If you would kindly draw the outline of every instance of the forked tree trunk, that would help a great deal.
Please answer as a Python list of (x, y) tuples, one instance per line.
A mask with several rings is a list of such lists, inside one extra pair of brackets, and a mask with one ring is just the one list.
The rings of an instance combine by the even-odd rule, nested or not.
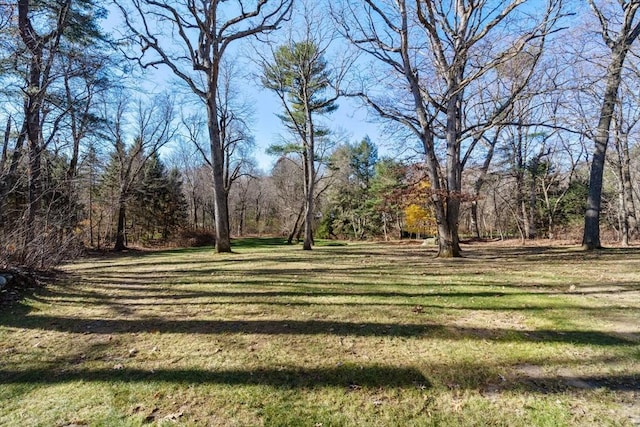
[(294, 238), (298, 232), (301, 220), (305, 211), (305, 205), (303, 205), (300, 210), (299, 210), (293, 227), (291, 231), (288, 236), (287, 241), (288, 244), (292, 244)]

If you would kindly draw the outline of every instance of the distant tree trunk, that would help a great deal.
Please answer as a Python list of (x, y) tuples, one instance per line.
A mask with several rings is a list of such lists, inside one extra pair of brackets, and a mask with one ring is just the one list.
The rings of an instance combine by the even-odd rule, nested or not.
[(238, 221), (238, 236), (243, 236), (244, 234), (244, 226), (246, 211), (246, 203), (243, 199), (240, 203), (240, 211)]
[(298, 233), (300, 222), (302, 218), (305, 211), (305, 205), (303, 205), (300, 210), (299, 210), (297, 215), (296, 220), (292, 229), (288, 236), (287, 241), (288, 244), (292, 244), (293, 239)]
[(193, 206), (193, 221), (194, 227), (197, 231), (198, 227), (198, 206), (196, 198), (194, 194), (192, 194)]
[(385, 242), (389, 240), (388, 233), (387, 217), (385, 213), (383, 213), (382, 216), (382, 226), (384, 238)]
[[(10, 138), (12, 117), (10, 115), (7, 120), (3, 142), (2, 153), (0, 163), (0, 223), (3, 223), (3, 216), (5, 200), (11, 184), (12, 178), (12, 174), (10, 172), (5, 172), (6, 163), (8, 159), (8, 149)], [(14, 151), (14, 156), (17, 154)]]
[(94, 231), (93, 208), (93, 179), (91, 176), (90, 180), (91, 179), (89, 191), (89, 204), (88, 211), (89, 221), (90, 243), (90, 247), (94, 247)]
[(125, 223), (126, 215), (126, 199), (124, 196), (120, 196), (118, 204), (118, 212), (117, 225), (116, 240), (114, 248), (114, 251), (122, 251), (126, 249)]
[(629, 235), (627, 239), (628, 240), (633, 237), (636, 233), (638, 225), (636, 215), (635, 202), (633, 198), (633, 190), (630, 171), (628, 147), (626, 147), (626, 154), (623, 160), (622, 171), (622, 182), (624, 191), (625, 207), (625, 215), (628, 225)]
[(0, 157), (0, 175), (4, 172), (5, 165), (8, 157), (8, 147), (10, 139), (12, 117), (9, 115), (5, 129), (3, 140), (2, 153)]
[(635, 211), (635, 204), (633, 196), (633, 188), (631, 179), (629, 149), (628, 140), (628, 134), (621, 129), (621, 121), (616, 118), (613, 124), (614, 128), (614, 144), (617, 154), (617, 159), (615, 163), (617, 176), (619, 185), (619, 199), (621, 231), (621, 242), (624, 246), (628, 246), (632, 235), (637, 230), (637, 223)]
[(260, 200), (256, 198), (255, 203), (255, 212), (254, 219), (256, 226), (256, 230), (257, 230), (260, 235), (262, 230), (260, 224), (262, 214), (260, 206)]
[(529, 215), (527, 220), (528, 224), (528, 228), (527, 239), (534, 239), (538, 237), (536, 222), (537, 189), (537, 178), (541, 155), (538, 155), (533, 159), (529, 168), (530, 172), (529, 201), (528, 199), (528, 213)]
[(471, 226), (476, 238), (480, 239), (481, 237), (478, 214), (478, 201), (480, 197), (480, 193), (485, 182), (492, 159), (494, 154), (497, 137), (490, 141), (489, 142), (489, 147), (482, 166), (480, 170), (480, 174), (474, 184), (474, 196), (471, 205)]
[(528, 219), (529, 217), (527, 209), (527, 204), (525, 200), (524, 190), (521, 186), (525, 184), (521, 180), (517, 186), (517, 205), (518, 211), (515, 217), (518, 224), (518, 229), (520, 230), (521, 240), (524, 242), (528, 238), (529, 232), (529, 223)]
[(41, 115), (42, 99), (40, 84), (42, 60), (42, 46), (33, 47), (30, 69), (29, 86), (37, 90), (27, 91), (25, 103), (25, 117), (29, 164), (29, 179), (27, 208), (25, 244), (29, 244), (35, 237), (35, 220), (40, 210), (41, 200), (41, 156), (42, 152), (40, 120)]

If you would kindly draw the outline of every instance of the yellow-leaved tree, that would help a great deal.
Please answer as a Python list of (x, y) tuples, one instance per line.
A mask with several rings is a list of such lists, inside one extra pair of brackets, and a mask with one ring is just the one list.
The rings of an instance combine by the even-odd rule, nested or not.
[(437, 228), (435, 215), (428, 196), (431, 185), (427, 179), (423, 179), (415, 184), (408, 195), (404, 212), (406, 229), (410, 234), (414, 234), (419, 238), (437, 234)]

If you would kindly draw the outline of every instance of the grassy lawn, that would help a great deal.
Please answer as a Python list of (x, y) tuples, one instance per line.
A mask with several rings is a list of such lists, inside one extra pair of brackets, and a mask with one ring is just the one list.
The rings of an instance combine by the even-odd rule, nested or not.
[(418, 426), (479, 426), (640, 425), (640, 249), (613, 249), (587, 254), (574, 248), (510, 247), (477, 244), (464, 246), (465, 259), (435, 260), (434, 249), (417, 245), (363, 244), (318, 247), (310, 253), (272, 239), (237, 241), (234, 254), (215, 255), (210, 248), (128, 254), (83, 260), (64, 266), (60, 280), (0, 314), (0, 426), (34, 426), (102, 425), (107, 426), (165, 425)]

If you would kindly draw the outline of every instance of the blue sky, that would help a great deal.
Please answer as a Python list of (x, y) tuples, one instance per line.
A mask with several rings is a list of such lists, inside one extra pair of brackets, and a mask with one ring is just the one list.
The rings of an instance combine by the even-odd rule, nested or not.
[[(242, 69), (244, 75), (238, 79), (241, 83), (239, 88), (252, 105), (255, 113), (250, 127), (256, 142), (254, 155), (259, 167), (266, 172), (270, 170), (277, 158), (267, 155), (266, 151), (270, 145), (279, 142), (284, 130), (277, 115), (283, 110), (280, 102), (275, 95), (260, 85), (258, 79), (249, 78), (245, 76), (251, 74), (250, 70)], [(381, 138), (380, 126), (372, 121), (366, 109), (352, 99), (341, 99), (337, 102), (340, 107), (325, 120), (326, 124), (340, 135), (346, 135), (349, 142), (356, 142), (367, 136), (378, 145), (380, 154), (385, 154), (387, 151), (382, 143)], [(145, 81), (139, 85), (143, 90), (157, 92), (165, 90), (175, 91), (176, 79), (168, 68), (161, 65), (157, 70), (145, 73)], [(107, 32), (112, 31), (121, 25), (120, 12), (111, 6), (109, 17), (103, 25)], [(228, 59), (234, 52), (228, 51), (226, 54)]]
[[(264, 89), (256, 87), (254, 96), (256, 113), (253, 131), (256, 142), (256, 158), (262, 170), (269, 170), (276, 158), (266, 155), (265, 150), (272, 144), (278, 142), (283, 130), (279, 118), (275, 115), (282, 111), (282, 107), (276, 96)], [(349, 142), (359, 141), (368, 135), (374, 143), (381, 145), (379, 125), (371, 122), (366, 110), (357, 104), (355, 100), (339, 99), (339, 109), (326, 118), (325, 122), (337, 133), (346, 132)], [(382, 153), (383, 148), (379, 148)]]

